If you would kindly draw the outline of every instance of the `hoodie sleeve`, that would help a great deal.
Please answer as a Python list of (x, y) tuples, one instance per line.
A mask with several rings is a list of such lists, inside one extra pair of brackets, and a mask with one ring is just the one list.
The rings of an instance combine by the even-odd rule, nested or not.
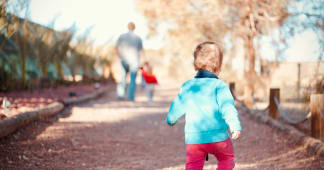
[(170, 108), (166, 118), (166, 123), (171, 126), (177, 123), (178, 119), (185, 114), (185, 111), (182, 99), (182, 94), (181, 96), (182, 91), (181, 88), (180, 91), (178, 95), (172, 102), (170, 106)]
[(219, 105), (220, 109), (219, 109), (222, 116), (225, 121), (229, 127), (231, 132), (237, 131), (241, 131), (242, 130), (238, 115), (238, 112), (236, 108), (235, 109), (234, 99), (227, 85), (224, 83), (221, 87), (217, 89), (217, 101)]

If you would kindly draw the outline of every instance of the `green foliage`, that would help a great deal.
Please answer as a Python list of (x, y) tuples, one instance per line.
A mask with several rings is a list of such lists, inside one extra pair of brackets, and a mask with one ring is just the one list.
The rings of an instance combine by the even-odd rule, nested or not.
[[(14, 1), (0, 0), (0, 91), (6, 91), (14, 89), (19, 89), (45, 87), (54, 87), (58, 83), (70, 84), (64, 80), (65, 76), (72, 76), (74, 81), (78, 74), (88, 81), (99, 79), (102, 75), (98, 74), (96, 67), (110, 65), (111, 61), (109, 57), (99, 57), (104, 55), (95, 54), (100, 51), (94, 49), (93, 41), (89, 40), (87, 36), (90, 33), (91, 27), (79, 38), (75, 44), (71, 44), (74, 38), (75, 26), (62, 31), (56, 31), (51, 27), (54, 25), (55, 19), (49, 27), (43, 26), (32, 22), (27, 19), (29, 10), (29, 0), (20, 0)], [(19, 13), (25, 10), (25, 20), (12, 14)]]
[(93, 41), (88, 41), (87, 36), (85, 36), (78, 40), (76, 44), (72, 44), (72, 40), (74, 36), (74, 32), (71, 28), (60, 32), (47, 27), (36, 24), (26, 20), (20, 19), (18, 25), (17, 31), (9, 38), (1, 34), (0, 39), (0, 43), (2, 42), (3, 46), (0, 50), (0, 72), (1, 76), (0, 81), (0, 91), (6, 91), (14, 89), (19, 89), (45, 87), (55, 87), (57, 83), (62, 83), (66, 84), (65, 76), (72, 76), (74, 81), (77, 74), (81, 75), (85, 81), (99, 80), (102, 75), (98, 74), (96, 67), (98, 62), (104, 65), (112, 62), (107, 58), (98, 58), (93, 46)]

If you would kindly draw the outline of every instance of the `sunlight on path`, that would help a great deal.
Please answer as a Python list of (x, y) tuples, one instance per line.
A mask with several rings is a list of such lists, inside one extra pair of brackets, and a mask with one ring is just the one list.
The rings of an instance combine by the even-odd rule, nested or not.
[[(62, 120), (62, 122), (67, 122), (65, 121), (71, 122), (75, 121), (76, 122), (119, 122), (122, 120), (126, 120), (131, 119), (137, 116), (145, 114), (151, 114), (164, 112), (164, 113), (168, 112), (168, 108), (147, 108), (143, 107), (133, 108), (109, 108), (109, 106), (106, 108), (78, 107), (74, 107), (72, 110), (72, 116), (67, 119)], [(83, 114), (81, 118), (79, 114)]]
[(142, 89), (139, 89), (137, 93), (136, 102), (126, 101), (110, 101), (102, 102), (98, 103), (92, 102), (86, 106), (74, 106), (71, 111), (71, 116), (60, 120), (60, 122), (119, 122), (122, 120), (127, 120), (139, 116), (146, 114), (163, 113), (167, 113), (169, 108), (167, 103), (163, 106), (157, 102), (168, 102), (171, 100), (170, 96), (171, 96), (170, 92), (166, 92), (161, 95), (161, 92), (156, 95), (153, 102), (147, 102), (147, 99)]

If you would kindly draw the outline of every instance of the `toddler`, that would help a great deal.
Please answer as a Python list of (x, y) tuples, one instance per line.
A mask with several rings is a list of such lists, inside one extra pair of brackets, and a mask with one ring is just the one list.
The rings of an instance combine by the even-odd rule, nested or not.
[(150, 65), (147, 61), (141, 69), (142, 75), (142, 77), (144, 81), (144, 86), (146, 93), (147, 96), (149, 101), (152, 101), (153, 99), (154, 92), (155, 88), (155, 85), (158, 84), (157, 78), (156, 77), (153, 73), (153, 69), (151, 65)]
[(194, 66), (197, 73), (193, 79), (189, 80), (183, 84), (177, 96), (172, 102), (166, 119), (166, 123), (172, 126), (176, 123), (181, 116), (185, 115), (185, 132), (186, 154), (186, 170), (202, 170), (203, 168), (205, 159), (208, 154), (214, 155), (218, 161), (218, 170), (226, 170), (234, 168), (234, 151), (228, 131), (232, 134), (232, 139), (237, 139), (240, 135), (241, 127), (237, 111), (235, 107), (233, 98), (227, 84), (218, 78), (221, 68), (223, 55), (220, 46), (215, 42), (208, 41), (202, 43), (197, 46), (194, 52)]

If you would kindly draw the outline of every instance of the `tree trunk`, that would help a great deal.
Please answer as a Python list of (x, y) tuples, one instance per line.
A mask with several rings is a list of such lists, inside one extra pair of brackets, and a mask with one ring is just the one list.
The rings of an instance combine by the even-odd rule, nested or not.
[(60, 62), (61, 61), (56, 61), (55, 63), (55, 67), (58, 75), (58, 79), (61, 80), (63, 80), (63, 75), (62, 66)]
[(116, 81), (115, 76), (114, 78), (113, 70), (111, 65), (109, 65), (109, 75), (108, 79), (111, 80)]
[(41, 65), (41, 71), (42, 77), (47, 77), (47, 65)]
[(247, 48), (249, 59), (249, 67), (248, 72), (251, 74), (255, 73), (255, 51), (253, 43), (254, 37), (252, 30), (250, 30), (251, 32), (247, 39), (248, 43), (247, 41), (247, 46), (248, 50)]
[(248, 60), (248, 70), (246, 74), (247, 82), (247, 84), (244, 90), (244, 94), (245, 98), (244, 100), (246, 105), (249, 107), (253, 105), (253, 98), (254, 92), (255, 80), (257, 76), (255, 70), (255, 50), (253, 40), (254, 42), (255, 34), (255, 21), (252, 16), (251, 18), (252, 12), (252, 4), (251, 0), (246, 1), (248, 4), (246, 18), (246, 22), (243, 23), (249, 23), (247, 27), (248, 27), (248, 32), (245, 39), (246, 43)]
[(21, 63), (20, 67), (22, 76), (22, 83), (23, 87), (25, 87), (26, 79), (26, 63), (25, 46), (25, 38), (22, 36), (25, 36), (18, 33), (20, 32), (17, 32), (16, 36), (18, 41), (19, 49), (19, 55), (21, 59)]

